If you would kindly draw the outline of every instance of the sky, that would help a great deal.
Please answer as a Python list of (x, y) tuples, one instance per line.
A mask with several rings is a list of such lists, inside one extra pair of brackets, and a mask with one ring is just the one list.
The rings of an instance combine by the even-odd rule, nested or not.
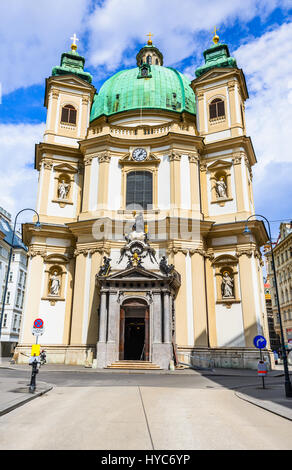
[[(291, 150), (292, 96), (292, 0), (76, 0), (14, 0), (1, 4), (0, 54), (1, 58), (0, 97), (0, 159), (2, 178), (0, 189), (0, 205), (14, 216), (20, 210), (27, 207), (35, 209), (37, 189), (38, 173), (34, 168), (34, 145), (42, 140), (46, 116), (44, 104), (45, 79), (51, 75), (52, 68), (60, 63), (61, 53), (70, 50), (72, 36), (75, 32), (78, 38), (78, 52), (86, 58), (85, 69), (93, 75), (93, 84), (98, 90), (105, 80), (121, 69), (135, 67), (137, 51), (147, 42), (147, 33), (153, 33), (153, 44), (159, 48), (164, 56), (164, 65), (174, 67), (191, 79), (195, 78), (195, 69), (203, 63), (203, 51), (212, 44), (213, 31), (216, 26), (220, 40), (228, 45), (231, 54), (245, 74), (249, 95), (246, 105), (247, 134), (251, 137), (258, 162), (253, 168), (253, 183), (256, 213), (261, 214), (271, 221), (273, 238), (277, 238), (280, 221), (292, 219), (292, 165)], [(30, 220), (33, 214), (25, 213), (21, 222)]]

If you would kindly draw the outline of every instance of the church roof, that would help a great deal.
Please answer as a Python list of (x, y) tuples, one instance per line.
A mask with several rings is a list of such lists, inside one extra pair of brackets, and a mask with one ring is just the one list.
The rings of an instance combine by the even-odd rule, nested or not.
[(144, 109), (159, 109), (176, 112), (177, 113), (188, 112), (192, 114), (196, 114), (195, 99), (195, 95), (190, 86), (190, 82), (186, 77), (176, 70), (170, 67), (166, 67), (159, 65), (142, 64), (141, 66), (131, 69), (120, 71), (106, 81), (102, 86), (99, 92), (95, 97), (92, 107), (90, 119), (92, 121), (103, 115), (109, 116), (124, 111)]
[(216, 42), (211, 47), (204, 51), (205, 64), (197, 68), (195, 72), (197, 78), (211, 69), (219, 67), (221, 68), (228, 67), (232, 67), (237, 68), (237, 64), (235, 58), (231, 57), (229, 52), (228, 45)]

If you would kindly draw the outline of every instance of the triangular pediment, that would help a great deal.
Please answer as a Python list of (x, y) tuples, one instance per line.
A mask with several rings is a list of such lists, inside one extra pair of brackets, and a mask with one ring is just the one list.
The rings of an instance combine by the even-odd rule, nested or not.
[(147, 270), (141, 267), (133, 267), (120, 271), (116, 272), (106, 277), (106, 280), (118, 280), (116, 279), (123, 280), (131, 279), (135, 278), (151, 280), (161, 280), (165, 278), (163, 276), (152, 271)]
[(130, 164), (134, 164), (138, 165), (150, 163), (158, 165), (160, 162), (160, 158), (155, 155), (152, 153), (147, 154), (147, 158), (146, 156), (145, 160), (139, 161), (137, 161), (133, 158), (132, 153), (126, 153), (119, 161), (119, 162), (121, 165)]
[(61, 172), (76, 173), (78, 170), (73, 166), (67, 163), (61, 163), (63, 164), (55, 165), (53, 170)]
[(66, 74), (62, 75), (59, 75), (51, 76), (49, 80), (49, 81), (53, 81), (52, 80), (56, 83), (57, 82), (63, 85), (68, 85), (79, 86), (77, 87), (82, 86), (82, 88), (86, 88), (91, 91), (93, 87), (93, 86), (74, 74)]
[(236, 72), (238, 70), (233, 67), (224, 67), (220, 68), (216, 67), (204, 73), (199, 77), (192, 81), (197, 84), (204, 81), (215, 78), (217, 79), (224, 78), (224, 76), (229, 75), (231, 71), (232, 72)]
[(217, 170), (230, 168), (232, 165), (232, 163), (230, 161), (218, 160), (213, 163), (207, 166), (207, 169), (212, 171)]

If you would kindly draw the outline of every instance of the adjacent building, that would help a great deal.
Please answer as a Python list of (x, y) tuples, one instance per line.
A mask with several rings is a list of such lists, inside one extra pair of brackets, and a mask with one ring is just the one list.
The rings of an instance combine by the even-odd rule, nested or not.
[[(2, 320), (1, 336), (2, 356), (8, 356), (12, 354), (18, 342), (23, 309), (27, 270), (27, 249), (21, 239), (21, 235), (16, 233), (14, 239), (12, 256), (8, 280), (4, 312)], [(13, 229), (11, 225), (11, 214), (0, 207), (0, 279), (1, 299), (0, 308), (2, 309), (4, 292), (8, 266), (9, 253), (12, 245)]]
[[(276, 244), (273, 248), (274, 255), (280, 305), (285, 345), (287, 348), (292, 349), (292, 221), (288, 222), (280, 223), (279, 236)], [(280, 335), (280, 325), (276, 298), (275, 281), (272, 266), (271, 254), (268, 250), (266, 253), (267, 262), (266, 264), (271, 286), (271, 294), (272, 310), (276, 334)]]
[(137, 54), (135, 67), (120, 71), (105, 81), (98, 93), (92, 83), (92, 76), (84, 70), (85, 59), (78, 54), (76, 43), (72, 44), (70, 51), (62, 54), (60, 66), (55, 67), (46, 82), (45, 99), (47, 118), (43, 141), (36, 145), (35, 167), (39, 174), (37, 210), (42, 225), (40, 231), (35, 231), (33, 224), (23, 224), (23, 240), (29, 246), (28, 291), (18, 353), (20, 362), (29, 353), (33, 338), (31, 328), (37, 314), (43, 319), (45, 329), (41, 340), (49, 361), (73, 364), (91, 363), (95, 359), (98, 367), (119, 367), (132, 362), (167, 369), (173, 359), (195, 363), (197, 357), (213, 360), (218, 367), (256, 367), (259, 355), (253, 344), (254, 336), (268, 333), (260, 247), (266, 243), (267, 235), (263, 223), (255, 219), (249, 221), (250, 235), (243, 234), (246, 219), (255, 213), (252, 186), (252, 171), (256, 158), (250, 136), (246, 136), (245, 105), (248, 95), (244, 74), (230, 54), (228, 47), (215, 36), (212, 44), (204, 53), (204, 64), (195, 70), (192, 82), (176, 69), (164, 65), (163, 53), (150, 40)]

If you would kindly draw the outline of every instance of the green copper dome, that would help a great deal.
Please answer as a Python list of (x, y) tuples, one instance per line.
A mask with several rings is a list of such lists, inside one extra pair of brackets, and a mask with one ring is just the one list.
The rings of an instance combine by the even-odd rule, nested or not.
[(124, 111), (144, 109), (160, 109), (179, 113), (188, 112), (192, 114), (196, 114), (195, 99), (195, 95), (187, 78), (173, 68), (157, 65), (143, 64), (139, 67), (118, 72), (104, 83), (99, 92), (95, 97), (91, 111), (90, 122), (103, 115), (109, 116)]

